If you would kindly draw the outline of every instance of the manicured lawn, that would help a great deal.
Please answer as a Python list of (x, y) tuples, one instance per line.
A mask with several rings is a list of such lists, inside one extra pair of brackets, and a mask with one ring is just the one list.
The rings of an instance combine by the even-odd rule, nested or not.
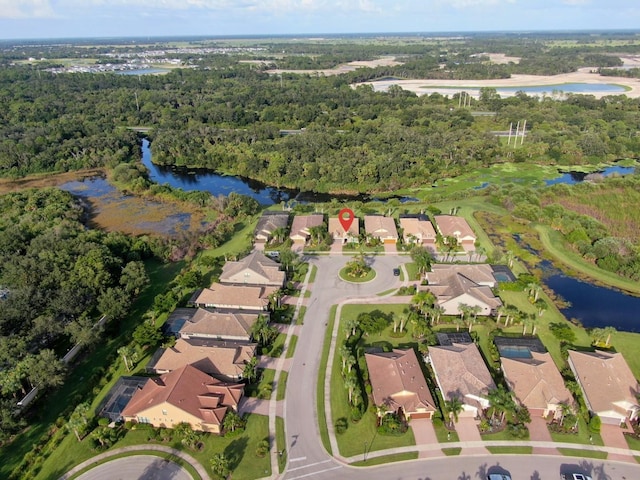
[(461, 447), (453, 447), (449, 448), (442, 448), (442, 452), (447, 456), (456, 456), (460, 454), (462, 449)]
[(567, 456), (600, 459), (606, 459), (608, 455), (607, 452), (587, 450), (567, 448), (558, 448), (557, 450), (564, 455)]
[(271, 369), (260, 369), (260, 380), (258, 384), (251, 384), (245, 387), (245, 396), (252, 397), (257, 397), (261, 391), (262, 391), (266, 388), (272, 387), (275, 379), (275, 370)]
[(637, 438), (629, 435), (625, 435), (625, 438), (630, 449), (640, 451), (640, 439)]
[(418, 281), (419, 279), (419, 273), (417, 265), (415, 263), (411, 262), (412, 263), (406, 263), (405, 266), (407, 273), (409, 282), (410, 281)]
[[(481, 437), (483, 441), (512, 441), (516, 440), (508, 432), (506, 428), (501, 431), (493, 433), (482, 434)], [(528, 433), (525, 438), (519, 439), (518, 440), (526, 440), (530, 439)]]
[(442, 420), (437, 419), (433, 419), (433, 424), (437, 438), (439, 443), (458, 442), (459, 438), (457, 432), (449, 430), (445, 427)]
[(303, 305), (302, 305), (299, 310), (297, 320), (297, 325), (303, 325), (304, 323), (304, 318), (306, 313), (307, 307)]
[(604, 442), (599, 434), (593, 434), (589, 433), (587, 425), (581, 417), (578, 424), (578, 433), (574, 434), (563, 434), (551, 432), (551, 436), (554, 442), (571, 443), (575, 443), (587, 445), (591, 444), (600, 446), (604, 446)]
[(533, 447), (521, 446), (487, 446), (487, 450), (493, 454), (523, 454), (527, 455), (532, 453)]
[(403, 453), (383, 456), (379, 457), (369, 458), (365, 461), (359, 461), (351, 463), (351, 465), (356, 466), (371, 466), (396, 462), (411, 460), (418, 458), (418, 452), (407, 452)]
[(376, 294), (378, 296), (384, 296), (392, 293), (396, 291), (397, 290), (396, 288), (392, 288)]
[(283, 333), (279, 333), (272, 345), (270, 349), (266, 354), (271, 357), (278, 358), (283, 353), (284, 345), (287, 336)]
[(309, 276), (309, 280), (308, 282), (309, 284), (314, 283), (316, 278), (317, 272), (317, 267), (314, 265), (312, 265), (311, 268), (311, 272)]
[(253, 219), (246, 220), (243, 227), (236, 231), (230, 240), (224, 243), (218, 247), (213, 249), (209, 249), (202, 252), (198, 257), (221, 257), (233, 255), (236, 255), (247, 250), (251, 247), (251, 239), (259, 217), (258, 215)]

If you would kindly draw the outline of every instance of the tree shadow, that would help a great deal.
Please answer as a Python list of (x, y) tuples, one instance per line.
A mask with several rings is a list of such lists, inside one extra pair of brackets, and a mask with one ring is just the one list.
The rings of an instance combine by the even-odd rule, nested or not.
[(235, 470), (238, 466), (245, 453), (248, 443), (248, 437), (242, 437), (234, 440), (225, 448), (224, 453), (229, 462), (229, 467), (231, 471)]
[(152, 461), (144, 470), (140, 477), (144, 479), (149, 478), (147, 479), (169, 480), (180, 475), (181, 469), (180, 465), (172, 461), (171, 458), (162, 458), (158, 457)]
[(542, 480), (538, 471), (534, 471), (530, 478), (530, 480)]

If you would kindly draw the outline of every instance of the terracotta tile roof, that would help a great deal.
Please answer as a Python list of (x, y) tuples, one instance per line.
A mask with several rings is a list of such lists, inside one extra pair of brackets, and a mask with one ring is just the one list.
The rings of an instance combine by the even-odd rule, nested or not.
[[(338, 217), (330, 217), (328, 223), (328, 231), (331, 236), (336, 239), (341, 239), (346, 238), (346, 232), (343, 227)], [(358, 237), (359, 233), (359, 221), (357, 217), (355, 217), (349, 228), (348, 232), (352, 235), (350, 236)]]
[(427, 274), (428, 282), (428, 286), (421, 286), (419, 290), (429, 290), (435, 295), (437, 304), (444, 307), (446, 315), (458, 314), (458, 305), (461, 303), (479, 305), (484, 309), (479, 314), (488, 315), (492, 312), (490, 311), (502, 305), (500, 298), (496, 297), (490, 287), (478, 284), (473, 281), (461, 273), (454, 273), (445, 278), (437, 278), (437, 281), (443, 282), (443, 284), (432, 283), (430, 274)]
[(313, 214), (309, 215), (296, 215), (294, 218), (292, 223), (290, 237), (293, 239), (308, 239), (310, 235), (310, 229), (313, 227), (318, 227), (324, 224), (324, 216), (321, 214)]
[(476, 408), (487, 408), (483, 405), (477, 399), (482, 398), (486, 399), (488, 392), (496, 388), (490, 373), (476, 345), (472, 344), (460, 344), (454, 343), (450, 346), (429, 346), (429, 355), (439, 386), (445, 400), (448, 400), (454, 396), (458, 396), (463, 402)]
[(166, 402), (189, 414), (200, 418), (206, 423), (220, 425), (228, 407), (237, 410), (238, 404), (243, 394), (244, 388), (243, 384), (226, 383), (211, 377), (192, 366), (187, 365), (157, 378), (150, 378), (141, 390), (136, 392), (122, 412), (122, 417), (135, 417), (150, 408), (158, 406)]
[(243, 285), (241, 286), (213, 283), (210, 288), (203, 289), (195, 299), (194, 303), (199, 306), (215, 307), (220, 308), (245, 308), (255, 310), (266, 310), (269, 303), (269, 296), (279, 289), (273, 286), (253, 286)]
[(255, 237), (265, 241), (269, 239), (274, 231), (279, 228), (287, 228), (289, 217), (288, 213), (280, 212), (269, 212), (267, 211), (262, 214), (256, 226), (254, 233)]
[(543, 353), (531, 352), (532, 358), (501, 358), (502, 368), (506, 378), (518, 401), (530, 409), (546, 409), (564, 403), (568, 405), (573, 405), (573, 397), (565, 385), (561, 375), (549, 353)]
[(223, 267), (219, 280), (223, 284), (242, 284), (265, 285), (280, 287), (284, 285), (285, 277), (285, 272), (280, 270), (280, 264), (267, 257), (259, 251), (254, 251), (250, 254), (239, 261), (227, 261)]
[(238, 378), (242, 376), (245, 365), (255, 354), (257, 343), (245, 343), (193, 338), (187, 339), (179, 338), (173, 347), (158, 350), (159, 355), (155, 355), (147, 366), (148, 370), (159, 372), (169, 372), (190, 364), (203, 372), (211, 375), (232, 378)]
[(571, 367), (585, 396), (589, 409), (602, 417), (621, 418), (627, 417), (629, 409), (636, 412), (639, 410), (637, 395), (640, 391), (637, 379), (633, 375), (622, 354), (602, 351), (588, 352), (580, 352), (569, 350), (569, 359)]
[(364, 217), (365, 229), (366, 233), (375, 237), (384, 239), (385, 238), (399, 239), (397, 229), (393, 218), (380, 215), (367, 215)]
[(434, 228), (430, 221), (417, 218), (400, 218), (400, 225), (403, 230), (404, 239), (407, 239), (409, 235), (412, 235), (420, 241), (431, 240), (435, 241), (436, 237), (436, 233)]
[(391, 352), (383, 353), (366, 353), (365, 357), (372, 387), (375, 405), (387, 404), (391, 410), (396, 410), (401, 407), (408, 414), (414, 413), (419, 410), (435, 411), (435, 405), (415, 353), (413, 349), (403, 350), (395, 349)]
[(438, 230), (442, 236), (453, 236), (460, 240), (470, 236), (475, 242), (476, 236), (475, 234), (467, 222), (463, 217), (448, 215), (437, 215), (433, 217)]
[(198, 308), (192, 317), (186, 321), (180, 329), (179, 334), (184, 337), (211, 337), (225, 339), (249, 339), (251, 329), (258, 318), (260, 314), (247, 311), (214, 311), (202, 308)]

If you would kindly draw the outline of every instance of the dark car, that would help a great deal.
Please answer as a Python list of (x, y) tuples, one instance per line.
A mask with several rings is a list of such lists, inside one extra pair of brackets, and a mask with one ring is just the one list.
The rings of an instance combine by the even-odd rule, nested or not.
[(487, 475), (487, 480), (511, 480), (511, 478), (509, 475), (500, 473), (491, 473)]
[(398, 268), (394, 268), (393, 271), (393, 275), (396, 276), (400, 276), (400, 269)]

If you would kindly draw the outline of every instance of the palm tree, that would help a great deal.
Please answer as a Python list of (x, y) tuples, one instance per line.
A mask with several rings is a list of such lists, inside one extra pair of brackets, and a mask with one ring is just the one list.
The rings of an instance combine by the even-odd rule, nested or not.
[(496, 322), (498, 325), (502, 317), (506, 315), (508, 311), (508, 307), (506, 305), (502, 305), (497, 308), (497, 315)]
[(433, 304), (435, 300), (435, 296), (432, 292), (425, 290), (416, 293), (412, 298), (412, 302), (422, 314), (424, 312), (425, 307)]
[(78, 441), (82, 441), (81, 440), (80, 432), (84, 431), (89, 422), (89, 415), (91, 410), (90, 405), (87, 401), (76, 406), (75, 410), (73, 411), (67, 424), (67, 427), (73, 431)]
[(451, 422), (451, 426), (453, 426), (453, 422), (458, 423), (459, 413), (461, 413), (463, 409), (463, 404), (461, 400), (458, 395), (453, 395), (449, 400), (445, 400), (445, 407), (449, 413), (449, 417)]
[(256, 380), (257, 376), (257, 367), (258, 361), (257, 357), (252, 357), (247, 363), (246, 361), (243, 371), (243, 376), (247, 381), (247, 383), (252, 383)]
[(506, 413), (515, 411), (516, 405), (510, 392), (505, 389), (503, 385), (499, 385), (497, 388), (488, 392), (488, 397), (493, 413), (500, 413), (500, 423), (503, 424)]
[(433, 320), (436, 325), (439, 324), (440, 319), (441, 317), (445, 312), (445, 308), (439, 305), (434, 305), (433, 310)]
[(357, 317), (350, 317), (345, 320), (345, 322), (344, 327), (347, 333), (347, 339), (350, 337), (355, 335), (359, 324)]
[(605, 347), (609, 348), (610, 344), (611, 336), (617, 332), (616, 328), (612, 326), (606, 326), (608, 327), (604, 327), (603, 332), (606, 336)]
[(246, 421), (237, 413), (230, 409), (224, 417), (223, 422), (223, 427), (225, 431), (229, 432), (233, 432), (237, 429), (245, 428)]
[(347, 373), (351, 373), (353, 367), (357, 362), (356, 358), (352, 355), (349, 355), (346, 360)]
[(342, 371), (345, 372), (346, 370), (346, 366), (347, 358), (351, 355), (351, 351), (348, 346), (344, 343), (340, 346), (339, 350), (339, 354), (341, 358), (342, 362)]
[(272, 240), (276, 240), (274, 241), (279, 244), (283, 242), (286, 235), (286, 228), (282, 227), (277, 227), (279, 228), (274, 229), (272, 233), (271, 234)]
[(523, 331), (522, 335), (526, 335), (526, 332), (529, 326), (534, 324), (535, 318), (535, 314), (530, 314), (532, 315), (525, 315), (522, 317), (523, 327)]
[(217, 453), (211, 458), (210, 463), (212, 469), (214, 473), (219, 478), (225, 479), (229, 476), (230, 472), (230, 464), (229, 459), (227, 459), (224, 453)]
[(416, 265), (418, 269), (418, 272), (422, 275), (428, 271), (431, 267), (432, 257), (430, 252), (426, 248), (419, 246), (414, 246), (411, 250), (410, 254), (413, 261)]
[(403, 331), (408, 319), (408, 313), (407, 309), (404, 309), (402, 314), (400, 316), (399, 314), (400, 328), (400, 332), (402, 332)]
[(345, 387), (348, 391), (348, 395), (349, 403), (353, 403), (352, 402), (353, 393), (357, 386), (357, 382), (356, 379), (354, 375), (347, 375), (344, 380), (344, 385)]
[(535, 303), (535, 305), (537, 309), (538, 316), (541, 317), (548, 307), (547, 303), (541, 298), (539, 298)]

